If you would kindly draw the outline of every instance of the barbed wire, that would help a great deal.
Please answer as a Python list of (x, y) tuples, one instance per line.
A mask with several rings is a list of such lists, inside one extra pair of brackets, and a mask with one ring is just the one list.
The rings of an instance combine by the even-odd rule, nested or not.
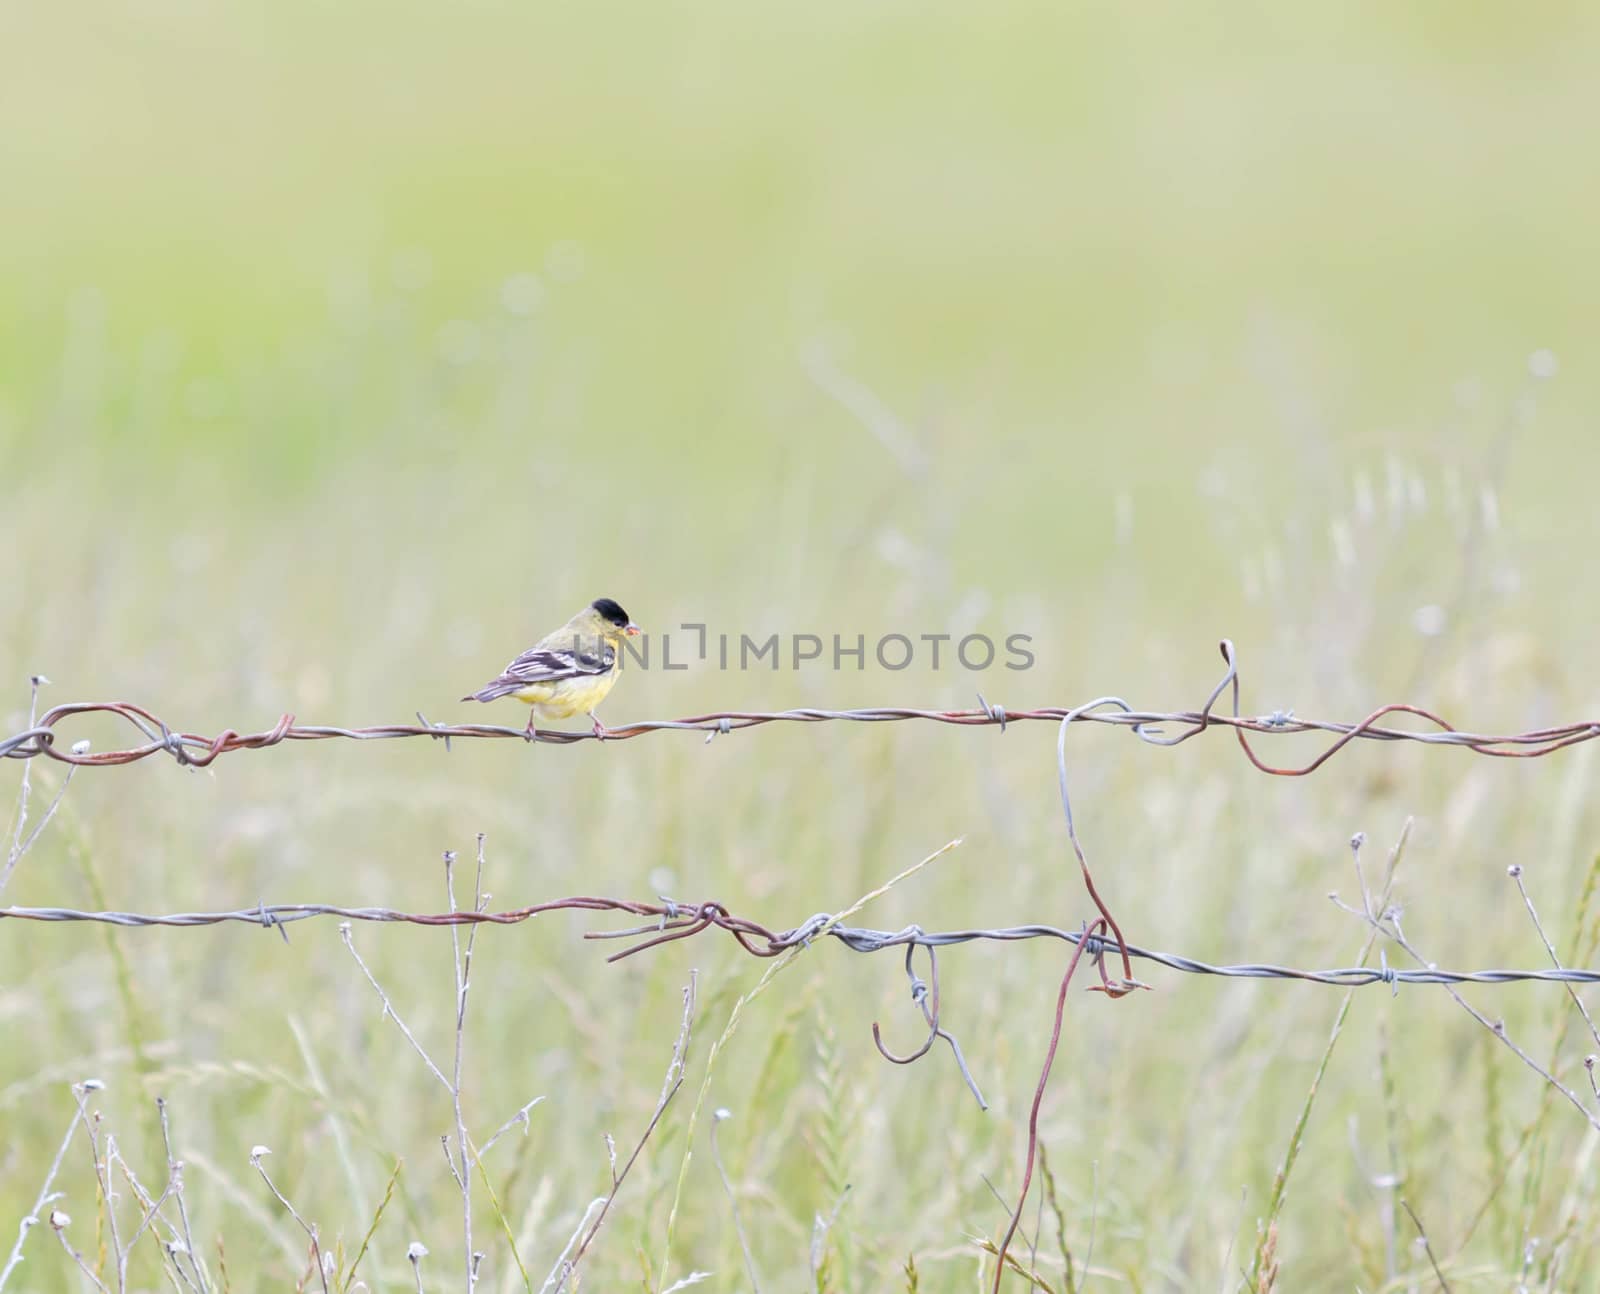
[[(1075, 708), (1052, 706), (1018, 710), (988, 702), (980, 693), (978, 709), (949, 710), (885, 707), (839, 710), (804, 708), (775, 711), (722, 711), (671, 720), (633, 722), (595, 732), (520, 728), (487, 724), (438, 724), (417, 713), (418, 723), (350, 727), (300, 724), (287, 712), (269, 729), (246, 734), (230, 728), (212, 736), (178, 731), (143, 705), (122, 701), (64, 703), (50, 708), (31, 726), (0, 741), (0, 758), (29, 759), (41, 756), (72, 765), (101, 767), (126, 765), (165, 752), (184, 766), (206, 767), (222, 755), (241, 750), (270, 748), (286, 742), (340, 739), (367, 741), (425, 737), (450, 743), (452, 739), (509, 739), (559, 747), (589, 741), (617, 742), (663, 731), (703, 732), (707, 741), (745, 729), (777, 723), (872, 723), (920, 721), (967, 727), (988, 727), (1030, 722), (1091, 722), (1126, 728), (1151, 745), (1176, 746), (1213, 727), (1232, 729), (1247, 760), (1260, 771), (1277, 776), (1302, 776), (1314, 771), (1355, 740), (1416, 743), (1463, 748), (1483, 756), (1532, 759), (1600, 737), (1600, 721), (1577, 721), (1505, 735), (1462, 731), (1431, 710), (1405, 703), (1383, 705), (1356, 722), (1300, 718), (1288, 709), (1251, 717), (1240, 713), (1237, 656), (1232, 642), (1219, 644), (1227, 670), (1199, 710), (1139, 711), (1118, 697), (1104, 697)], [(114, 750), (63, 749), (56, 739), (56, 726), (66, 718), (96, 713), (113, 715), (128, 722), (145, 737), (141, 744)], [(1264, 762), (1251, 747), (1247, 734), (1279, 736), (1322, 732), (1336, 739), (1307, 764), (1281, 768)], [(1390, 714), (1409, 714), (1435, 726), (1432, 732), (1379, 725)], [(1214, 713), (1216, 702), (1231, 688), (1231, 713)]]
[(819, 913), (797, 926), (779, 932), (731, 913), (722, 903), (647, 902), (589, 896), (574, 896), (504, 911), (409, 912), (383, 907), (349, 907), (325, 904), (262, 904), (242, 910), (154, 914), (47, 907), (0, 907), (0, 919), (45, 922), (92, 922), (132, 928), (155, 927), (193, 928), (235, 923), (279, 930), (300, 921), (326, 916), (348, 921), (426, 926), (517, 925), (543, 914), (559, 911), (613, 912), (658, 918), (649, 924), (622, 929), (585, 932), (586, 940), (637, 939), (636, 943), (607, 958), (610, 963), (715, 928), (728, 932), (746, 952), (761, 958), (771, 958), (823, 935), (856, 953), (869, 954), (897, 948), (939, 949), (979, 942), (1008, 943), (1051, 938), (1075, 946), (1082, 943), (1091, 959), (1121, 953), (1180, 973), (1231, 978), (1293, 980), (1345, 988), (1375, 985), (1501, 984), (1534, 981), (1600, 985), (1600, 970), (1567, 968), (1455, 970), (1432, 967), (1403, 969), (1382, 965), (1315, 970), (1260, 963), (1219, 964), (1046, 924), (930, 931), (916, 924), (889, 930), (829, 924), (832, 914)]
[[(1405, 703), (1383, 705), (1355, 723), (1297, 718), (1291, 710), (1253, 717), (1241, 715), (1237, 655), (1231, 641), (1219, 644), (1226, 671), (1197, 710), (1139, 711), (1118, 696), (1103, 696), (1074, 707), (1012, 710), (979, 696), (976, 710), (934, 710), (891, 707), (845, 710), (728, 711), (579, 732), (524, 729), (485, 724), (437, 725), (418, 712), (416, 724), (355, 728), (299, 724), (286, 712), (272, 728), (249, 734), (229, 728), (211, 737), (175, 730), (150, 710), (131, 702), (74, 702), (53, 707), (0, 744), (0, 757), (27, 761), (42, 756), (70, 765), (67, 778), (81, 766), (122, 766), (165, 752), (183, 766), (206, 767), (223, 754), (299, 741), (346, 739), (361, 741), (424, 737), (449, 743), (456, 738), (506, 738), (553, 745), (626, 740), (658, 731), (695, 731), (710, 741), (738, 730), (777, 723), (926, 721), (973, 728), (1039, 720), (1058, 724), (1057, 759), (1061, 806), (1084, 887), (1098, 914), (1076, 930), (1044, 924), (931, 931), (914, 924), (895, 930), (848, 926), (826, 912), (781, 931), (735, 914), (724, 903), (572, 896), (503, 911), (408, 912), (386, 907), (258, 903), (251, 909), (159, 914), (46, 907), (0, 907), (0, 920), (101, 923), (122, 927), (200, 927), (239, 923), (277, 930), (286, 941), (292, 923), (322, 916), (353, 922), (443, 926), (516, 925), (552, 911), (583, 911), (644, 917), (644, 924), (585, 932), (584, 939), (628, 941), (606, 960), (612, 963), (716, 928), (758, 959), (790, 954), (825, 937), (861, 955), (902, 948), (912, 1000), (929, 1032), (919, 1047), (902, 1056), (888, 1049), (874, 1020), (873, 1041), (884, 1059), (901, 1066), (924, 1058), (941, 1038), (949, 1045), (965, 1082), (981, 1107), (988, 1108), (957, 1041), (942, 1022), (938, 950), (971, 943), (1054, 939), (1073, 946), (1057, 994), (1048, 1046), (1033, 1096), (1021, 1193), (1000, 1249), (992, 1288), (997, 1292), (1033, 1179), (1040, 1108), (1061, 1037), (1068, 991), (1082, 961), (1088, 960), (1099, 980), (1089, 988), (1115, 999), (1148, 986), (1133, 976), (1134, 959), (1186, 974), (1245, 979), (1293, 980), (1350, 989), (1378, 984), (1441, 985), (1466, 1007), (1453, 986), (1538, 981), (1571, 985), (1600, 983), (1600, 971), (1563, 967), (1547, 939), (1552, 968), (1451, 971), (1429, 963), (1398, 970), (1380, 953), (1380, 964), (1318, 970), (1263, 963), (1217, 964), (1129, 943), (1099, 892), (1075, 826), (1068, 786), (1065, 740), (1074, 723), (1093, 722), (1127, 728), (1149, 745), (1176, 746), (1213, 727), (1231, 729), (1248, 763), (1269, 776), (1299, 777), (1314, 772), (1355, 740), (1402, 741), (1457, 747), (1494, 758), (1537, 758), (1600, 736), (1600, 722), (1576, 722), (1510, 734), (1462, 732), (1433, 711)], [(62, 750), (55, 731), (62, 719), (96, 713), (114, 715), (139, 730), (143, 743), (95, 753), (81, 740)], [(1265, 762), (1250, 744), (1251, 735), (1331, 735), (1332, 741), (1304, 765), (1278, 766)], [(1416, 956), (1399, 931), (1399, 911), (1373, 905), (1362, 877), (1363, 909), (1348, 909)], [(25, 764), (16, 835), (0, 886), (54, 811), (55, 803), (23, 842), (29, 766)], [(1413, 715), (1433, 727), (1420, 732), (1379, 724), (1391, 714)], [(1582, 1103), (1500, 1032), (1497, 1036), (1583, 1110)], [(913, 955), (920, 947), (929, 961), (929, 981), (916, 974)], [(960, 842), (953, 842), (896, 878), (902, 879)], [(1230, 697), (1229, 713), (1214, 712), (1225, 691)], [(1106, 958), (1121, 960), (1121, 975), (1108, 971)], [(1352, 840), (1360, 878), (1360, 832)]]

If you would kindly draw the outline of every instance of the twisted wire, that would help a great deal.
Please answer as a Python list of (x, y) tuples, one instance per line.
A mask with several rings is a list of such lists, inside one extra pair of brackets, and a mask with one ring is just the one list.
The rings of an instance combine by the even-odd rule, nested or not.
[[(489, 724), (437, 724), (418, 714), (418, 723), (353, 727), (300, 724), (287, 712), (270, 728), (246, 734), (230, 728), (211, 736), (176, 730), (146, 707), (127, 701), (73, 702), (50, 707), (33, 725), (0, 741), (0, 758), (29, 759), (41, 756), (72, 765), (99, 767), (126, 765), (165, 752), (183, 766), (204, 767), (226, 753), (275, 747), (284, 742), (332, 740), (374, 741), (424, 737), (449, 743), (457, 739), (507, 739), (560, 747), (589, 741), (619, 742), (666, 730), (703, 733), (707, 742), (740, 730), (778, 723), (876, 723), (918, 721), (965, 727), (1006, 727), (1014, 722), (1094, 723), (1131, 729), (1138, 738), (1156, 746), (1176, 746), (1213, 727), (1232, 729), (1246, 758), (1260, 771), (1279, 776), (1302, 776), (1314, 771), (1353, 741), (1406, 742), (1462, 748), (1482, 756), (1533, 759), (1600, 737), (1600, 721), (1577, 721), (1514, 733), (1494, 734), (1461, 730), (1426, 708), (1404, 703), (1385, 704), (1356, 722), (1300, 718), (1290, 710), (1249, 717), (1240, 713), (1237, 661), (1231, 641), (1219, 644), (1228, 670), (1200, 709), (1165, 711), (1138, 710), (1116, 696), (1074, 707), (1007, 708), (979, 697), (979, 708), (951, 710), (888, 707), (712, 712), (674, 720), (640, 721), (595, 732), (520, 728)], [(89, 714), (109, 714), (130, 723), (145, 740), (128, 747), (99, 751), (62, 747), (55, 731), (63, 719)], [(1247, 737), (1323, 733), (1335, 739), (1309, 763), (1291, 767), (1270, 766), (1256, 754)], [(1432, 730), (1399, 729), (1379, 721), (1392, 714), (1412, 715), (1432, 725)], [(1214, 713), (1215, 703), (1231, 688), (1231, 713)]]
[(770, 958), (822, 935), (860, 955), (912, 947), (935, 949), (980, 942), (1007, 943), (1050, 938), (1075, 946), (1083, 942), (1090, 958), (1122, 954), (1185, 974), (1231, 978), (1293, 980), (1345, 988), (1384, 984), (1502, 984), (1520, 982), (1600, 983), (1600, 971), (1577, 968), (1452, 970), (1435, 967), (1404, 969), (1386, 966), (1309, 969), (1262, 963), (1215, 964), (1180, 954), (1157, 950), (1046, 924), (930, 931), (916, 925), (890, 930), (840, 925), (829, 928), (830, 914), (820, 913), (782, 932), (730, 913), (724, 905), (710, 901), (697, 904), (639, 901), (591, 896), (573, 896), (510, 910), (417, 913), (382, 907), (351, 907), (323, 904), (264, 904), (237, 910), (156, 914), (47, 907), (0, 907), (0, 919), (45, 922), (92, 922), (130, 928), (161, 927), (193, 928), (235, 923), (274, 929), (321, 916), (351, 921), (429, 926), (518, 925), (540, 915), (558, 911), (614, 912), (657, 918), (647, 925), (586, 933), (587, 940), (630, 939), (637, 941), (607, 959), (614, 961), (715, 928), (727, 932), (750, 954)]

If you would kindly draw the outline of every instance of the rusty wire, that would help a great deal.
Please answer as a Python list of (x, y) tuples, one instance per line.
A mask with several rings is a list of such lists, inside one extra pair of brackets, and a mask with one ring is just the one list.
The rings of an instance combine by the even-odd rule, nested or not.
[[(1600, 984), (1600, 971), (1574, 968), (1453, 970), (1432, 967), (1409, 969), (1363, 966), (1316, 970), (1261, 963), (1219, 964), (1046, 924), (929, 931), (916, 924), (892, 931), (840, 925), (825, 930), (831, 915), (822, 912), (794, 927), (779, 931), (731, 913), (722, 903), (649, 902), (591, 896), (573, 896), (503, 911), (408, 912), (382, 907), (349, 907), (321, 904), (263, 904), (240, 910), (158, 914), (17, 906), (0, 908), (0, 920), (100, 923), (123, 927), (198, 927), (237, 923), (273, 930), (316, 917), (334, 917), (340, 920), (425, 926), (514, 925), (553, 911), (611, 912), (653, 918), (648, 924), (585, 933), (589, 940), (630, 939), (636, 942), (606, 958), (610, 963), (714, 928), (725, 931), (750, 955), (768, 959), (822, 935), (854, 952), (868, 954), (897, 948), (930, 950), (977, 942), (1015, 942), (1051, 938), (1075, 946), (1083, 943), (1092, 958), (1121, 954), (1181, 973), (1231, 978), (1289, 980), (1346, 988), (1376, 985), (1500, 984), (1529, 981)], [(924, 1001), (913, 976), (913, 1001)], [(938, 1000), (928, 993), (930, 1013)]]
[[(437, 724), (418, 714), (418, 723), (351, 727), (296, 724), (294, 714), (284, 713), (271, 728), (247, 734), (228, 728), (212, 737), (176, 730), (146, 707), (123, 701), (65, 703), (48, 709), (33, 725), (0, 741), (0, 758), (29, 759), (42, 755), (67, 764), (98, 767), (126, 765), (165, 751), (181, 765), (203, 767), (233, 751), (273, 747), (287, 741), (343, 739), (363, 741), (424, 737), (441, 740), (485, 738), (520, 740), (543, 745), (566, 745), (597, 740), (614, 743), (661, 731), (699, 731), (708, 740), (740, 730), (776, 723), (924, 721), (958, 726), (1006, 728), (1011, 722), (1090, 722), (1128, 728), (1151, 745), (1176, 746), (1212, 727), (1232, 729), (1246, 758), (1260, 771), (1277, 776), (1302, 776), (1314, 771), (1354, 740), (1403, 741), (1464, 748), (1482, 756), (1533, 759), (1600, 736), (1600, 721), (1581, 721), (1509, 734), (1487, 734), (1459, 730), (1442, 717), (1422, 707), (1401, 703), (1383, 705), (1356, 722), (1304, 719), (1287, 710), (1254, 717), (1240, 714), (1237, 657), (1231, 641), (1220, 644), (1227, 671), (1199, 710), (1138, 711), (1119, 698), (1103, 698), (1086, 706), (1013, 710), (980, 698), (978, 709), (946, 710), (882, 707), (847, 710), (797, 709), (769, 712), (725, 711), (663, 721), (643, 721), (611, 727), (602, 732), (526, 729), (488, 724)], [(91, 713), (111, 714), (128, 722), (145, 740), (125, 748), (93, 752), (63, 749), (55, 730), (63, 719)], [(1267, 764), (1255, 752), (1246, 735), (1331, 734), (1335, 740), (1304, 766), (1281, 767)], [(1435, 726), (1432, 732), (1379, 725), (1390, 714), (1411, 714)], [(1214, 713), (1217, 700), (1231, 688), (1231, 713)], [(1114, 711), (1094, 710), (1095, 705), (1114, 705)]]

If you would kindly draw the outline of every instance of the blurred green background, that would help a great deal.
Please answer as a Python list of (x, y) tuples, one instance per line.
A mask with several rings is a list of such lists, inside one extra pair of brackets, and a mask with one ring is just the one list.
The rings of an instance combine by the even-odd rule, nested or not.
[[(41, 700), (130, 699), (184, 730), (436, 720), (523, 721), (454, 701), (592, 596), (610, 594), (657, 635), (694, 621), (731, 634), (1031, 633), (1032, 670), (635, 671), (604, 707), (608, 723), (726, 708), (1073, 704), (1112, 691), (1153, 710), (1197, 706), (1217, 676), (1216, 639), (1238, 641), (1248, 709), (1351, 719), (1390, 699), (1439, 706), (1465, 727), (1515, 729), (1592, 714), (1596, 624), (1581, 580), (1594, 523), (1600, 13), (1581, 5), (1042, 6), (200, 5), (156, 0), (119, 6), (9, 6), (0, 20), (0, 496), (10, 537), (0, 595), (5, 730), (26, 724), (29, 674), (50, 676)], [(875, 925), (1074, 924), (1089, 916), (1058, 817), (1051, 729), (970, 732), (920, 726), (800, 728), (561, 749), (490, 743), (289, 746), (185, 774), (166, 760), (81, 775), (0, 901), (161, 911), (305, 901), (438, 908), (442, 854), (484, 834), (497, 907), (579, 892), (717, 898), (776, 927), (839, 908), (958, 834), (967, 844), (862, 915)], [(274, 1180), (353, 1258), (397, 1156), (407, 1162), (357, 1279), (409, 1289), (408, 1242), (430, 1246), (429, 1283), (459, 1283), (459, 1201), (436, 1147), (450, 1104), (387, 1021), (333, 928), (131, 932), (0, 924), (0, 1219), (27, 1212), (73, 1109), (66, 1082), (101, 1077), (107, 1123), (146, 1184), (164, 1179), (150, 1098), (168, 1097), (207, 1263), (247, 1290), (299, 1277), (303, 1240), (248, 1167), (250, 1145), (271, 1145)], [(1543, 955), (1503, 871), (1519, 860), (1563, 950), (1590, 953), (1588, 747), (1530, 766), (1400, 746), (1353, 749), (1305, 784), (1262, 779), (1218, 733), (1166, 752), (1098, 728), (1069, 739), (1081, 830), (1129, 938), (1210, 960), (1347, 965), (1365, 932), (1321, 896), (1354, 893), (1345, 839), (1367, 830), (1370, 866), (1415, 816), (1402, 882), (1410, 933), (1441, 965), (1538, 965)], [(896, 960), (817, 947), (748, 1012), (707, 1088), (764, 1290), (895, 1288), (968, 1289), (1013, 1195), (1062, 952), (1058, 947), (974, 947), (943, 959), (946, 1014), (994, 1108), (980, 1115), (944, 1053), (896, 1070), (872, 1051), (870, 1020), (902, 1051), (920, 1031)], [(1415, 1207), (1458, 1288), (1503, 1287), (1537, 1238), (1530, 1279), (1590, 1289), (1593, 1132), (1444, 996), (1359, 994), (1311, 1117), (1275, 1241), (1285, 1290), (1408, 1288), (1428, 1271), (1397, 1199)], [(486, 1165), (536, 1290), (607, 1174), (604, 1133), (630, 1147), (654, 1105), (690, 967), (702, 975), (689, 1087), (654, 1138), (584, 1267), (587, 1288), (653, 1288), (710, 1269), (709, 1289), (751, 1288), (700, 1120), (667, 1273), (658, 1268), (693, 1095), (734, 1000), (764, 968), (711, 941), (610, 967), (557, 918), (482, 938), (467, 1029), (468, 1110), (480, 1135), (540, 1093), (531, 1128)], [(1077, 1278), (1143, 1290), (1235, 1288), (1340, 1000), (1330, 989), (1159, 977), (1134, 1001), (1075, 996), (1043, 1119)], [(448, 1052), (452, 987), (443, 932), (358, 928), (356, 941), (417, 1033)], [(1580, 1091), (1583, 1041), (1557, 991), (1517, 986), (1472, 995)], [(93, 1258), (97, 1207), (86, 1142), (62, 1170), (76, 1244)], [(12, 1288), (74, 1289), (82, 1279), (40, 1230)], [(477, 1218), (491, 1289), (523, 1286), (485, 1194)], [(1048, 1209), (1038, 1270), (1069, 1288)], [(62, 725), (102, 749), (131, 738), (108, 721)], [(155, 1248), (134, 1259), (142, 1288), (159, 1281)], [(38, 767), (34, 821), (61, 769)]]

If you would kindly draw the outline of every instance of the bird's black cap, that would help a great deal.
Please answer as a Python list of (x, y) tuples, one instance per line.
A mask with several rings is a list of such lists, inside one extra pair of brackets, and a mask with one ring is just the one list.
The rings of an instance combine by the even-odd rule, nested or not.
[(630, 618), (623, 608), (615, 601), (609, 598), (602, 597), (592, 602), (592, 609), (598, 613), (609, 622), (619, 627), (624, 627), (630, 623)]

